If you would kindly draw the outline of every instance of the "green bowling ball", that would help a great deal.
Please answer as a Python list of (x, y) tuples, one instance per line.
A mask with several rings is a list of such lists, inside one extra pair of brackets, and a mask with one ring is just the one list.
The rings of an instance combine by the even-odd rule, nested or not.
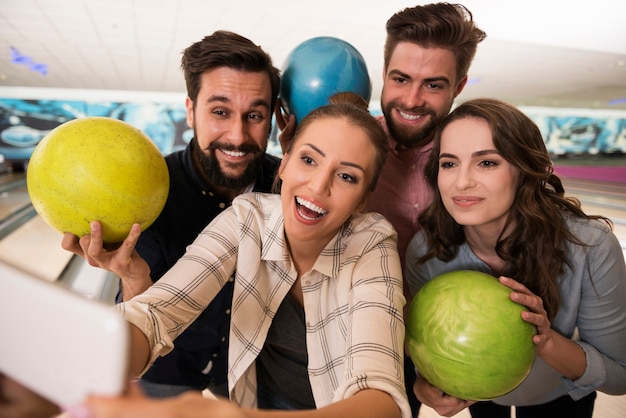
[(406, 342), (411, 359), (421, 375), (432, 384), (447, 394), (461, 399), (478, 401), (494, 399), (515, 389), (528, 375), (535, 359), (535, 346), (532, 339), (536, 332), (535, 327), (521, 319), (521, 314), (526, 308), (510, 300), (511, 289), (503, 285), (493, 276), (476, 271), (460, 270), (440, 275), (425, 284), (410, 303), (406, 323)]

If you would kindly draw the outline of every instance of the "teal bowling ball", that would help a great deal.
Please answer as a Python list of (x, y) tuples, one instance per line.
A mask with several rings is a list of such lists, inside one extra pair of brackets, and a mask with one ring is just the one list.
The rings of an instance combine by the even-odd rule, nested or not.
[(371, 96), (372, 86), (365, 60), (358, 50), (349, 43), (337, 38), (324, 36), (309, 39), (296, 46), (288, 55), (283, 64), (280, 92), (281, 101), (286, 112), (295, 115), (297, 123), (313, 110), (321, 106), (329, 104), (329, 98), (334, 94), (347, 91), (355, 93), (362, 97), (369, 103)]
[(535, 327), (521, 319), (521, 314), (526, 308), (510, 300), (511, 289), (503, 285), (493, 276), (476, 271), (460, 270), (440, 275), (425, 284), (410, 303), (406, 320), (406, 343), (411, 359), (419, 372), (427, 381), (447, 394), (461, 399), (479, 401), (494, 399), (515, 389), (528, 375), (535, 359), (535, 345), (532, 340), (536, 332)]

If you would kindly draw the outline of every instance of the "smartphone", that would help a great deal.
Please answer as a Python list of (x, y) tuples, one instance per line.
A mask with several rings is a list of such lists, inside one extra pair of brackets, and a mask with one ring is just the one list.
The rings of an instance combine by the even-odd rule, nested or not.
[(95, 300), (91, 300), (56, 283), (41, 279), (4, 263), (0, 263), (0, 293), (3, 298), (0, 308), (0, 372), (61, 407), (80, 403), (89, 395), (115, 396), (122, 393), (128, 380), (129, 329), (121, 314), (111, 306)]

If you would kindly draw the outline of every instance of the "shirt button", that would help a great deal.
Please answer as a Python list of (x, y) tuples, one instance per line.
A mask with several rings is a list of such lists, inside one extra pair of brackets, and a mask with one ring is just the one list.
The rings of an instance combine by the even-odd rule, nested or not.
[(219, 357), (218, 356), (218, 354), (217, 353), (213, 353), (212, 357), (215, 358)]
[(226, 309), (225, 313), (228, 314), (232, 313), (231, 312), (231, 309)]
[(220, 203), (219, 206), (222, 210), (223, 209), (226, 207), (226, 204), (224, 203)]
[(415, 170), (416, 166), (414, 163), (412, 166), (411, 164), (411, 169), (414, 170)]
[(225, 342), (226, 341), (226, 337), (222, 337), (221, 340), (221, 342)]
[(420, 206), (419, 203), (416, 203), (414, 206), (415, 209), (419, 209)]
[(212, 192), (207, 193), (209, 194), (209, 196), (213, 197), (214, 195), (214, 193)]

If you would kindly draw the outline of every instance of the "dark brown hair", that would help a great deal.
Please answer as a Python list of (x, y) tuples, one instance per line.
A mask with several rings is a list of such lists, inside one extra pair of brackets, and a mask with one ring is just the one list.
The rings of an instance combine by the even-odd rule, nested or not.
[(384, 64), (386, 69), (397, 45), (401, 42), (410, 42), (426, 48), (442, 48), (452, 51), (456, 59), (457, 82), (467, 75), (471, 63), (476, 53), (478, 43), (485, 39), (486, 34), (475, 25), (470, 11), (462, 4), (434, 3), (407, 8), (394, 14), (387, 22), (386, 26), (387, 36), (384, 49)]
[(496, 247), (497, 255), (506, 262), (506, 275), (515, 279), (527, 286), (532, 292), (541, 297), (550, 319), (557, 313), (560, 301), (557, 279), (564, 266), (569, 264), (566, 248), (567, 241), (582, 245), (586, 245), (572, 235), (566, 223), (565, 214), (581, 218), (602, 220), (611, 226), (611, 222), (606, 217), (585, 215), (577, 198), (565, 197), (561, 180), (553, 172), (552, 162), (539, 129), (533, 121), (516, 107), (495, 99), (473, 99), (462, 104), (450, 113), (440, 126), (435, 136), (433, 148), (424, 174), (435, 194), (432, 203), (419, 217), (428, 245), (428, 251), (418, 260), (418, 264), (434, 257), (449, 262), (456, 254), (459, 246), (466, 241), (463, 229), (446, 211), (437, 188), (441, 134), (447, 125), (456, 120), (468, 118), (480, 118), (488, 123), (495, 147), (504, 159), (520, 171), (516, 194), (504, 230), (513, 223), (514, 228), (508, 236), (499, 238)]
[(184, 50), (181, 62), (181, 67), (184, 73), (188, 97), (195, 103), (201, 86), (200, 77), (206, 71), (221, 67), (225, 67), (244, 72), (266, 72), (271, 84), (271, 105), (270, 109), (274, 109), (280, 86), (280, 71), (273, 66), (271, 58), (261, 47), (256, 45), (248, 39), (235, 33), (226, 31), (217, 31), (199, 41), (194, 43)]

